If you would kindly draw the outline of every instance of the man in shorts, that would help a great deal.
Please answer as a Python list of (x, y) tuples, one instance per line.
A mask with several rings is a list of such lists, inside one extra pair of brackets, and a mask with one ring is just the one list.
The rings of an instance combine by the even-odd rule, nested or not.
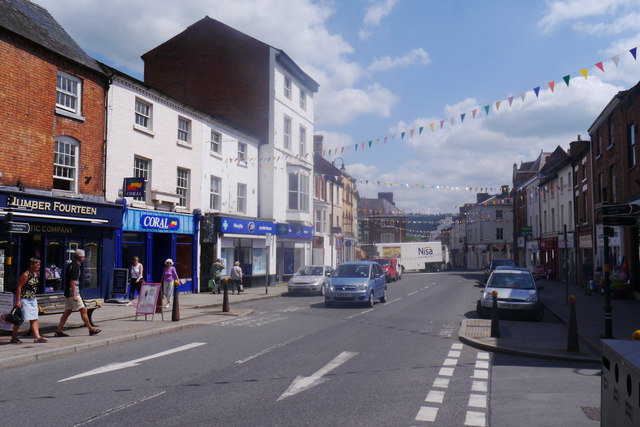
[(79, 286), (81, 273), (81, 266), (85, 259), (85, 252), (81, 249), (74, 251), (73, 260), (67, 268), (66, 273), (64, 293), (65, 299), (65, 310), (63, 313), (58, 326), (54, 334), (55, 337), (68, 337), (69, 335), (63, 332), (63, 327), (66, 321), (72, 312), (79, 310), (84, 324), (88, 329), (90, 335), (95, 335), (102, 331), (93, 327), (89, 320), (87, 310), (82, 299)]

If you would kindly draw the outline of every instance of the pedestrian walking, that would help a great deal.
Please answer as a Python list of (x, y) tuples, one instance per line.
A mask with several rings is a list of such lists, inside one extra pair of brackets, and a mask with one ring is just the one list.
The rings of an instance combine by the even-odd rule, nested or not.
[(68, 337), (69, 335), (63, 332), (63, 328), (68, 318), (73, 311), (79, 311), (83, 322), (89, 331), (89, 335), (95, 335), (102, 331), (92, 326), (89, 320), (86, 306), (84, 304), (80, 289), (81, 266), (85, 259), (85, 252), (81, 249), (77, 249), (73, 255), (73, 260), (66, 269), (64, 295), (65, 297), (65, 310), (62, 315), (58, 326), (54, 334), (55, 337)]
[(212, 293), (216, 293), (221, 294), (221, 285), (222, 271), (226, 268), (223, 264), (221, 258), (217, 258), (216, 262), (211, 265), (210, 272), (210, 276), (213, 282)]
[(165, 308), (171, 308), (171, 303), (174, 290), (174, 282), (179, 280), (176, 269), (173, 265), (173, 260), (170, 258), (165, 261), (165, 265), (163, 271), (162, 279), (163, 289), (163, 295), (166, 301)]
[(243, 277), (243, 273), (239, 261), (236, 261), (230, 272), (230, 278), (232, 282), (232, 295), (234, 292), (236, 289), (239, 295), (243, 290), (243, 283), (242, 285)]
[(134, 299), (136, 290), (140, 294), (140, 287), (143, 282), (143, 277), (144, 269), (143, 265), (139, 261), (139, 257), (134, 255), (130, 269), (130, 300)]
[[(34, 343), (45, 343), (49, 341), (40, 335), (38, 321), (38, 306), (36, 296), (39, 280), (38, 280), (41, 263), (40, 259), (32, 258), (29, 261), (29, 268), (20, 276), (16, 292), (16, 301), (15, 306), (21, 310), (23, 320), (30, 320), (30, 329), (34, 339)], [(20, 325), (13, 325), (12, 334), (10, 342), (16, 344), (23, 343), (17, 336)]]

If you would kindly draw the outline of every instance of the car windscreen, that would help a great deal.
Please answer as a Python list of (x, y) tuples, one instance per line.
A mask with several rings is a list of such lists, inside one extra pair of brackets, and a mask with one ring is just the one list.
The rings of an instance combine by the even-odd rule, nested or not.
[(307, 266), (299, 269), (295, 274), (295, 275), (302, 276), (319, 276), (323, 275), (323, 268), (321, 267), (313, 266), (315, 267)]
[(494, 273), (491, 277), (487, 287), (494, 288), (526, 289), (535, 289), (535, 282), (529, 274), (505, 273)]
[(376, 262), (381, 265), (384, 266), (389, 266), (390, 262), (389, 260), (381, 259), (375, 259), (371, 261), (373, 261)]
[(333, 273), (331, 277), (369, 277), (369, 265), (351, 264), (343, 265), (339, 265)]

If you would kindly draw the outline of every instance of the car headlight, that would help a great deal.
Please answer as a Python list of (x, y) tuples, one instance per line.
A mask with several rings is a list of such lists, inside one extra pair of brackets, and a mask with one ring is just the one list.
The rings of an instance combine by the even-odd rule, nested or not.
[(492, 294), (488, 292), (484, 292), (482, 296), (482, 299), (486, 301), (491, 301), (492, 299)]
[(368, 286), (368, 284), (367, 283), (363, 283), (358, 286), (358, 290), (363, 291), (363, 290), (367, 290)]
[(532, 293), (527, 297), (527, 301), (530, 302), (537, 302), (538, 300), (537, 295), (536, 293)]

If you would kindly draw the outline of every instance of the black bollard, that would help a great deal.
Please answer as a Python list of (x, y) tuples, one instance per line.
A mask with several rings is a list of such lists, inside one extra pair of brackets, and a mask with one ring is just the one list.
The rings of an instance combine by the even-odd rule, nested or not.
[(569, 298), (569, 320), (568, 329), (567, 352), (579, 352), (579, 341), (577, 328), (576, 311), (575, 305), (576, 299), (575, 295), (571, 295)]
[(229, 312), (230, 310), (229, 304), (228, 289), (228, 279), (226, 276), (223, 280), (224, 284), (223, 299), (223, 303), (222, 312)]
[(493, 304), (492, 305), (491, 331), (491, 337), (499, 338), (500, 336), (499, 316), (497, 302), (498, 292), (494, 290), (492, 293)]
[(179, 321), (180, 319), (179, 304), (178, 298), (179, 294), (178, 286), (179, 288), (179, 281), (176, 280), (174, 283), (174, 295), (172, 311), (172, 321)]

